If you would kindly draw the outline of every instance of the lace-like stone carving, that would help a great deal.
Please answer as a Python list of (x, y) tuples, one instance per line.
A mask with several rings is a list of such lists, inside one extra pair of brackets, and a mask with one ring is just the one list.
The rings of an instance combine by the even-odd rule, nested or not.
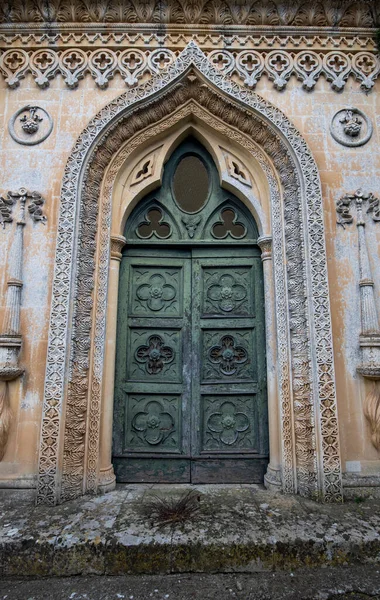
[[(123, 51), (106, 47), (86, 52), (80, 48), (69, 48), (65, 50), (41, 49), (34, 52), (16, 49), (0, 51), (0, 69), (9, 87), (16, 88), (27, 73), (31, 73), (37, 85), (42, 88), (48, 87), (51, 79), (61, 73), (67, 86), (73, 90), (86, 75), (91, 75), (99, 89), (106, 89), (116, 74), (120, 73), (127, 87), (136, 87), (143, 76), (155, 76), (175, 61), (176, 55), (173, 51), (163, 48), (144, 52), (137, 48), (128, 48)], [(297, 76), (305, 90), (312, 91), (322, 73), (331, 83), (332, 89), (338, 92), (343, 89), (350, 75), (360, 82), (360, 88), (366, 92), (371, 90), (380, 72), (380, 59), (374, 52), (362, 51), (353, 56), (342, 50), (335, 50), (325, 53), (309, 50), (266, 50), (245, 50), (237, 53), (233, 50), (213, 50), (208, 53), (209, 60), (215, 68), (225, 75), (236, 73), (244, 86), (253, 89), (261, 77), (266, 74), (277, 90), (284, 90), (291, 76)], [(246, 47), (247, 40), (243, 40)]]

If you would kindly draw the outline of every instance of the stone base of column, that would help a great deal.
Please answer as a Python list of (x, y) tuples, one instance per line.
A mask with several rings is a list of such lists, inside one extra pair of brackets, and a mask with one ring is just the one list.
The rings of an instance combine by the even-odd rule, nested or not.
[(282, 492), (281, 470), (278, 468), (276, 469), (268, 465), (267, 471), (264, 477), (264, 484), (267, 490)]
[(113, 468), (113, 465), (111, 465), (104, 469), (100, 469), (99, 480), (98, 488), (100, 493), (104, 493), (109, 492), (115, 489), (116, 485), (116, 479)]

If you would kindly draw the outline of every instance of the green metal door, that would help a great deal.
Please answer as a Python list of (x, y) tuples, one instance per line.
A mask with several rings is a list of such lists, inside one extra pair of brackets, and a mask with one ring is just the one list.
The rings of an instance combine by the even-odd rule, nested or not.
[[(268, 462), (268, 450), (263, 285), (260, 251), (255, 241), (255, 226), (250, 216), (233, 196), (221, 190), (216, 178), (212, 180), (206, 205), (193, 216), (174, 204), (164, 180), (160, 193), (151, 194), (131, 217), (126, 229), (128, 244), (121, 263), (120, 278), (114, 424), (114, 464), (117, 480), (121, 482), (261, 482)], [(195, 148), (208, 167), (211, 160), (203, 149)], [(168, 181), (173, 176), (169, 163), (166, 171)], [(188, 152), (189, 143), (176, 152)]]

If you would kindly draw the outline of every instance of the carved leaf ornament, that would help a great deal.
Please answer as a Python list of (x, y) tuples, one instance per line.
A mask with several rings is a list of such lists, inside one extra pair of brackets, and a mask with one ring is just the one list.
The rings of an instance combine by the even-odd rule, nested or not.
[(317, 2), (296, 2), (286, 3), (281, 0), (247, 0), (240, 2), (233, 0), (220, 0), (217, 4), (202, 0), (195, 0), (184, 2), (176, 2), (169, 0), (164, 4), (158, 0), (152, 2), (111, 0), (93, 0), (89, 3), (85, 2), (79, 3), (75, 0), (57, 0), (47, 5), (36, 0), (13, 0), (0, 5), (0, 23), (9, 24), (23, 22), (37, 24), (48, 24), (51, 28), (56, 22), (61, 24), (74, 23), (84, 25), (88, 23), (104, 24), (109, 26), (116, 23), (133, 24), (162, 24), (193, 25), (198, 24), (226, 26), (230, 25), (282, 27), (296, 26), (306, 28), (312, 27), (359, 28), (377, 28), (379, 24), (376, 0), (370, 0), (360, 3), (350, 0), (333, 4), (325, 0)]

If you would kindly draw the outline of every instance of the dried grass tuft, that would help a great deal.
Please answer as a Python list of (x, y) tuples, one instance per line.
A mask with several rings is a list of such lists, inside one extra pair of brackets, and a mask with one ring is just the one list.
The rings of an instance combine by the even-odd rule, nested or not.
[(150, 501), (143, 505), (143, 513), (151, 520), (153, 524), (159, 527), (178, 524), (191, 520), (199, 509), (200, 503), (200, 494), (194, 490), (190, 490), (184, 494), (179, 498), (164, 498), (157, 495), (151, 497)]

